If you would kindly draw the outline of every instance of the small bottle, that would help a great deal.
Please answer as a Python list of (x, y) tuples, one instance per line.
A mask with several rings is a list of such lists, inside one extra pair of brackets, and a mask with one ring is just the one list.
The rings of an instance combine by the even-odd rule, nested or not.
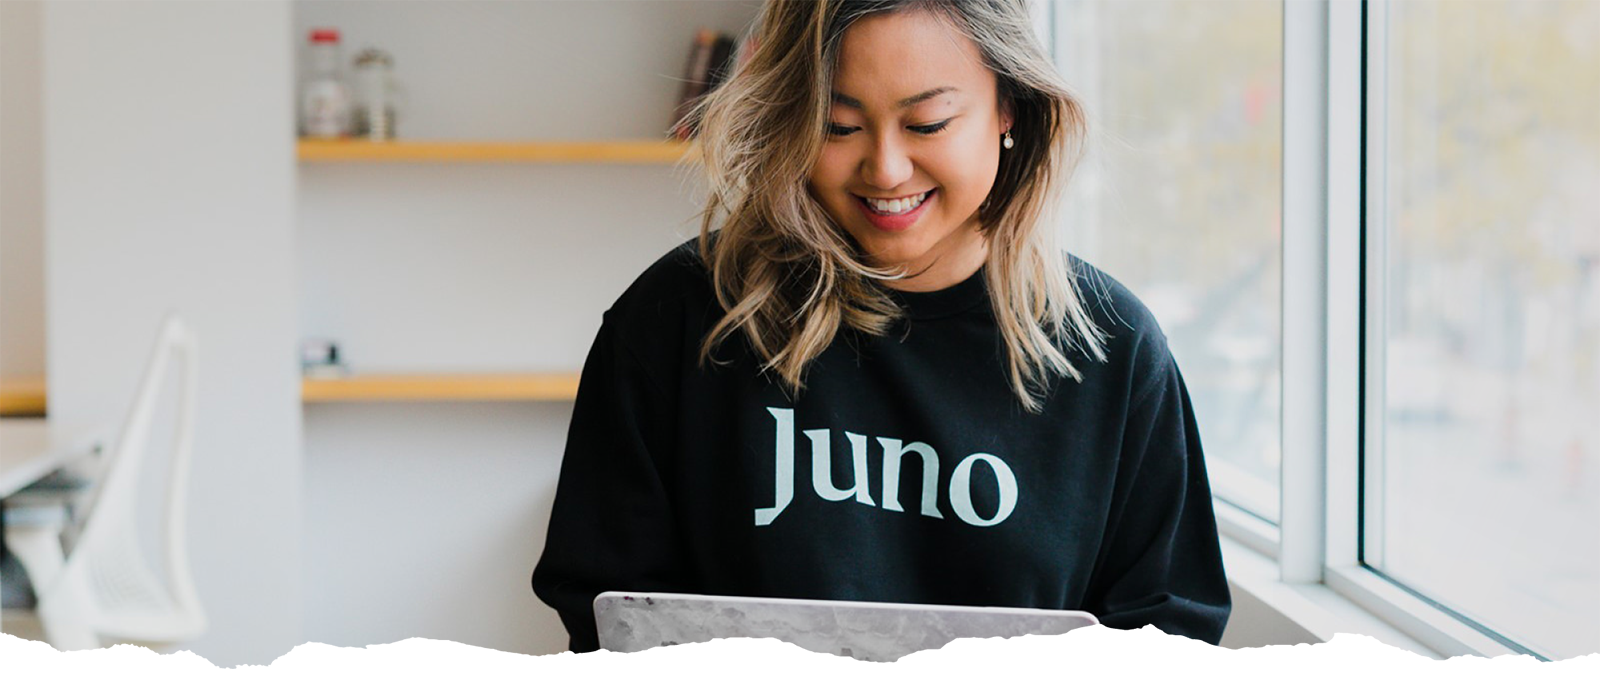
[(338, 29), (323, 29), (311, 30), (307, 61), (308, 68), (302, 90), (300, 117), (300, 135), (311, 138), (346, 138), (351, 134), (353, 102), (350, 90), (344, 82), (341, 72), (342, 57)]
[(354, 79), (356, 98), (354, 135), (376, 140), (389, 140), (395, 137), (394, 85), (392, 77), (393, 59), (388, 53), (375, 48), (369, 48), (358, 54), (354, 61)]

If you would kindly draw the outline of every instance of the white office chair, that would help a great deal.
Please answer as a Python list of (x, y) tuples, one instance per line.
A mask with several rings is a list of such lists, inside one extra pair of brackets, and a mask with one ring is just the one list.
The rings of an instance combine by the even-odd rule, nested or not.
[[(5, 542), (30, 577), (37, 599), (37, 616), (47, 641), (60, 650), (96, 648), (107, 642), (132, 642), (156, 646), (191, 640), (204, 633), (208, 624), (191, 579), (186, 548), (186, 496), (194, 429), (196, 379), (196, 340), (189, 327), (173, 314), (165, 320), (118, 442), (103, 458), (86, 498), (87, 505), (73, 515), (82, 528), (78, 536), (60, 523), (26, 524), (28, 518), (49, 521), (51, 516), (17, 516), (24, 524), (6, 527)], [(140, 471), (145, 459), (161, 383), (175, 354), (182, 362), (178, 391), (177, 428), (174, 434), (163, 528), (167, 581), (158, 581), (140, 549), (136, 511), (140, 496)]]

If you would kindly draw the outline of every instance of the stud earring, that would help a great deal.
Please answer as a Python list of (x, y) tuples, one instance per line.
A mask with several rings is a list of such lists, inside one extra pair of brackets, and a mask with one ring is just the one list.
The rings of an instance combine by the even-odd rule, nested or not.
[(1008, 150), (1014, 148), (1014, 141), (1008, 129), (1003, 135), (1002, 146)]

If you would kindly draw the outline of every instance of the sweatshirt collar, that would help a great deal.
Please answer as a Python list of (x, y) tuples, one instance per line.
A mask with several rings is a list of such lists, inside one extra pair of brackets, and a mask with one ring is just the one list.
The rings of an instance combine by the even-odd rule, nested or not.
[(908, 319), (926, 319), (947, 316), (965, 311), (987, 300), (987, 287), (985, 277), (986, 266), (981, 268), (963, 281), (941, 290), (922, 292), (901, 291), (886, 287), (882, 287), (896, 303), (900, 305)]

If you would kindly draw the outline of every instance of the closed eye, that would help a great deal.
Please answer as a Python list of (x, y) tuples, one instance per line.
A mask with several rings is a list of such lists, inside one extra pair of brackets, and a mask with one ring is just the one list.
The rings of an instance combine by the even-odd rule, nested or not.
[[(908, 129), (921, 135), (932, 135), (938, 133), (946, 128), (951, 120), (946, 120), (930, 124), (906, 126)], [(844, 125), (830, 122), (827, 126), (827, 132), (830, 136), (843, 137), (859, 131), (860, 127)]]

